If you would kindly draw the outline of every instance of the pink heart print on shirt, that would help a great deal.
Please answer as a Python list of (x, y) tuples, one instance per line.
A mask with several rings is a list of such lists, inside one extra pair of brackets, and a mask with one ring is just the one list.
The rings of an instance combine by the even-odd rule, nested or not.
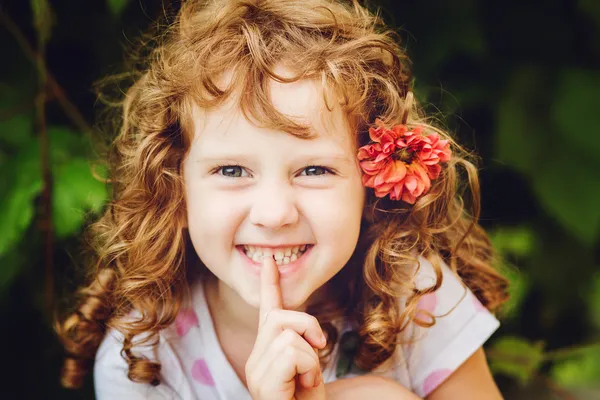
[(474, 294), (472, 294), (472, 302), (474, 307), (477, 313), (478, 312), (487, 311), (487, 310)]
[(177, 334), (181, 337), (185, 336), (193, 326), (199, 327), (199, 323), (198, 318), (193, 309), (189, 308), (181, 309), (181, 310), (176, 318), (175, 322), (176, 330)]
[(430, 293), (421, 297), (419, 300), (417, 307), (418, 310), (416, 314), (421, 320), (428, 320), (431, 318), (427, 314), (421, 311), (426, 311), (435, 317), (435, 312), (438, 302), (437, 295), (434, 291), (434, 293)]
[(452, 371), (449, 369), (442, 369), (440, 370), (436, 370), (427, 376), (423, 384), (422, 393), (423, 391), (423, 396), (427, 396), (430, 393), (436, 388), (451, 375)]
[(202, 384), (208, 386), (215, 386), (215, 383), (206, 363), (205, 359), (199, 359), (194, 362), (192, 367), (191, 372), (193, 379)]

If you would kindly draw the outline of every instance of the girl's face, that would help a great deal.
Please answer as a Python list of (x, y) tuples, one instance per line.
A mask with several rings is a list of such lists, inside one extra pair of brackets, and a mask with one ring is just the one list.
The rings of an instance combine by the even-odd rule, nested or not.
[(336, 274), (350, 258), (357, 244), (365, 193), (357, 160), (354, 140), (342, 111), (337, 105), (331, 113), (326, 110), (318, 84), (305, 80), (289, 84), (271, 83), (272, 101), (276, 108), (303, 123), (310, 122), (316, 135), (313, 140), (301, 139), (285, 133), (256, 127), (247, 121), (239, 109), (230, 102), (214, 109), (204, 110), (197, 107), (193, 111), (194, 135), (189, 154), (184, 163), (184, 175), (189, 232), (194, 247), (201, 260), (226, 287), (227, 291), (239, 296), (249, 304), (258, 307), (259, 303), (261, 253), (264, 248), (271, 248), (280, 259), (280, 281), (284, 307), (291, 310), (301, 307), (315, 291)]

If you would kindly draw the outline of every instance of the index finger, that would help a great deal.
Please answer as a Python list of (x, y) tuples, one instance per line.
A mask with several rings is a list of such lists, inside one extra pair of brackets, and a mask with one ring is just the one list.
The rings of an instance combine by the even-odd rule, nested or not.
[(259, 324), (263, 323), (268, 313), (274, 309), (282, 309), (282, 302), (281, 291), (279, 283), (279, 271), (271, 253), (265, 253), (263, 257), (263, 264), (261, 269), (260, 300), (260, 310), (259, 308), (260, 319)]

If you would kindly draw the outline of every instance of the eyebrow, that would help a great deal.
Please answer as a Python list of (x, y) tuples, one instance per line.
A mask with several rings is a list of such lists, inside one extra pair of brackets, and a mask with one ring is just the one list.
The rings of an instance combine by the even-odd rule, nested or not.
[[(246, 154), (240, 153), (225, 153), (217, 155), (205, 156), (200, 155), (196, 160), (198, 162), (215, 162), (229, 160), (240, 160), (249, 161), (253, 157)], [(314, 163), (328, 161), (335, 161), (344, 163), (348, 164), (352, 164), (354, 160), (350, 160), (348, 157), (340, 155), (307, 155), (306, 157), (300, 156), (294, 158), (294, 160), (299, 159), (305, 160), (309, 163)], [(261, 158), (258, 155), (257, 158)]]
[(351, 163), (351, 161), (348, 157), (342, 156), (312, 156), (307, 160), (310, 162), (322, 161), (326, 160), (329, 161), (333, 160), (342, 162), (347, 163)]

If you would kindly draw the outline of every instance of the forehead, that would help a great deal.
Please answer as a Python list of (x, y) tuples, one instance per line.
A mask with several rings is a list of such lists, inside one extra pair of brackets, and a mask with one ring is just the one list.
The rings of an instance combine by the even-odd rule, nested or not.
[[(323, 86), (316, 80), (302, 79), (294, 82), (284, 83), (271, 80), (268, 86), (270, 102), (278, 112), (298, 123), (309, 126), (312, 134), (311, 139), (300, 139), (282, 131), (272, 131), (262, 128), (251, 122), (245, 117), (240, 107), (239, 93), (234, 93), (221, 105), (208, 109), (203, 109), (193, 103), (192, 111), (194, 142), (201, 141), (205, 145), (215, 142), (222, 143), (231, 140), (239, 140), (241, 136), (249, 137), (253, 134), (263, 134), (267, 132), (298, 141), (308, 142), (312, 144), (327, 142), (344, 152), (355, 152), (355, 136), (351, 131), (350, 125), (343, 109), (333, 98), (325, 100)], [(217, 80), (218, 87), (226, 88), (232, 78), (232, 73), (228, 71)], [(279, 66), (274, 72), (287, 77), (291, 75), (291, 71)]]

